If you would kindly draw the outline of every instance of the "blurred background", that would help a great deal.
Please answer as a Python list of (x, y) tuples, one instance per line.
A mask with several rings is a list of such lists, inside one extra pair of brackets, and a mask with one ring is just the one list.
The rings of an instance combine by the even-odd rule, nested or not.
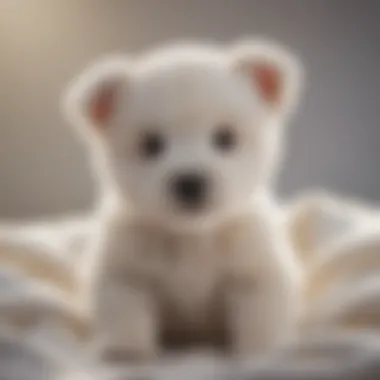
[(94, 185), (89, 172), (84, 149), (65, 120), (60, 109), (61, 94), (68, 82), (89, 63), (111, 52), (128, 52), (133, 53), (165, 43), (180, 40), (199, 40), (228, 43), (240, 37), (255, 36), (266, 36), (284, 44), (300, 55), (306, 67), (308, 80), (301, 107), (289, 128), (287, 156), (278, 184), (278, 192), (286, 197), (311, 188), (326, 188), (346, 195), (361, 196), (373, 201), (380, 201), (380, 131), (379, 114), (380, 102), (380, 1), (373, 0), (132, 0), (0, 0), (0, 218), (11, 218), (44, 216), (84, 209), (91, 206), (94, 195)]

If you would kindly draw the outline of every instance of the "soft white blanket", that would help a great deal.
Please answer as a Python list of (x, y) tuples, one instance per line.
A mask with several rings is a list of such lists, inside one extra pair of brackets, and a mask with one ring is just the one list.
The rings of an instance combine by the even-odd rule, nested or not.
[[(0, 380), (75, 379), (91, 379), (96, 380), (115, 379), (195, 379), (278, 380), (317, 379), (324, 380), (380, 378), (380, 337), (375, 329), (367, 333), (363, 330), (356, 333), (340, 332), (336, 329), (305, 335), (298, 341), (262, 361), (239, 363), (200, 352), (183, 354), (177, 357), (172, 357), (150, 366), (119, 368), (105, 368), (99, 363), (94, 363), (84, 350), (83, 322), (71, 307), (69, 297), (62, 292), (33, 279), (34, 274), (7, 269), (0, 269)], [(4, 250), (11, 249), (16, 258), (14, 268), (17, 268), (17, 258), (34, 250), (34, 254), (41, 255), (42, 261), (47, 257), (60, 264), (63, 271), (75, 271), (74, 261), (82, 253), (93, 224), (90, 215), (60, 220), (4, 227), (0, 229), (0, 259)], [(346, 230), (350, 231), (350, 223), (346, 223)], [(331, 237), (331, 227), (326, 234)], [(322, 213), (324, 218), (331, 212)], [(301, 224), (306, 227), (307, 219)], [(63, 283), (72, 281), (64, 278)], [(318, 240), (326, 239), (325, 235)], [(315, 212), (313, 222), (315, 226)]]

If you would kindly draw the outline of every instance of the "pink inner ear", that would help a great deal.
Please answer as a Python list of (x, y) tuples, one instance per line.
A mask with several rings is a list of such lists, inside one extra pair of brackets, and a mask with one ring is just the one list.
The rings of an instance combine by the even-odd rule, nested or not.
[(110, 119), (115, 109), (116, 93), (117, 91), (116, 86), (113, 82), (112, 84), (103, 85), (101, 89), (97, 93), (90, 103), (90, 112), (91, 120), (96, 124), (100, 126), (105, 126)]
[(261, 92), (265, 100), (273, 105), (279, 101), (281, 89), (281, 81), (280, 74), (276, 68), (266, 63), (258, 64), (253, 66), (253, 76), (258, 85)]

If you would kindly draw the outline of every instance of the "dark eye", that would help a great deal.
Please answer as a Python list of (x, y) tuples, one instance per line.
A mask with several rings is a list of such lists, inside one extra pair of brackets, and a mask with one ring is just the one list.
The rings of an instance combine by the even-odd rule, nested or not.
[(237, 138), (236, 134), (234, 130), (231, 126), (227, 125), (222, 125), (216, 129), (213, 135), (213, 145), (219, 150), (225, 152), (227, 152), (231, 150), (236, 146), (237, 142)]
[(165, 141), (164, 137), (160, 134), (156, 132), (147, 132), (141, 137), (140, 144), (139, 148), (140, 154), (143, 158), (153, 159), (159, 156), (164, 152), (165, 148)]

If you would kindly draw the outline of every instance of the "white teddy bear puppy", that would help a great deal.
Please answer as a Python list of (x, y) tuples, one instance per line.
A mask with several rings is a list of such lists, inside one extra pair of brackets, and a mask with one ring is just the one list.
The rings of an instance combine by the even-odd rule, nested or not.
[(84, 262), (91, 312), (93, 312), (98, 341), (106, 358), (154, 358), (163, 346), (203, 342), (225, 344), (237, 355), (263, 354), (293, 337), (300, 306), (301, 271), (269, 192), (272, 177), (280, 160), (283, 126), (297, 102), (301, 80), (301, 67), (292, 55), (280, 47), (264, 42), (246, 42), (223, 49), (205, 45), (168, 47), (134, 58), (118, 58), (107, 60), (87, 71), (70, 85), (66, 100), (67, 112), (73, 123), (79, 127), (89, 145), (95, 169), (106, 198), (113, 202), (104, 202), (99, 231)]

